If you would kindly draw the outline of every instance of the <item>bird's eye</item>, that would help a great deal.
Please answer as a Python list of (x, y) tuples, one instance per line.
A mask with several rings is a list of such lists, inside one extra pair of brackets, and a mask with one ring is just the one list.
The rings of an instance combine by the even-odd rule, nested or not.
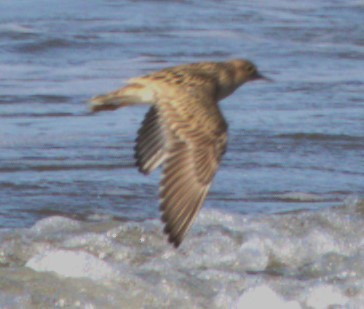
[(248, 64), (246, 68), (246, 69), (249, 73), (253, 73), (255, 70), (255, 69), (254, 65), (250, 64)]

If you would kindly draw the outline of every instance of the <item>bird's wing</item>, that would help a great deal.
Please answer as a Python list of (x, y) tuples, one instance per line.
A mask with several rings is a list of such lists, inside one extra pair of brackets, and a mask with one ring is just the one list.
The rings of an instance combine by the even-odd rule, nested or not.
[(135, 148), (135, 155), (136, 163), (141, 173), (148, 174), (158, 167), (164, 159), (165, 155), (165, 149), (166, 139), (165, 134), (159, 119), (157, 107), (156, 106), (152, 106), (147, 113), (138, 132)]
[(166, 129), (167, 142), (166, 157), (163, 166), (163, 174), (161, 182), (160, 192), (162, 219), (166, 223), (164, 231), (169, 235), (169, 241), (178, 247), (195, 218), (206, 196), (226, 146), (227, 134), (227, 125), (213, 97), (206, 97), (196, 94), (192, 95), (186, 94), (168, 101), (165, 97), (157, 103), (161, 121)]
[[(217, 103), (212, 99), (216, 94), (216, 82), (214, 78), (202, 73), (193, 73), (182, 69), (186, 66), (183, 66), (177, 70), (173, 68), (166, 69), (152, 74), (132, 79), (128, 81), (130, 85), (122, 89), (123, 94), (129, 88), (135, 91), (133, 95), (142, 101), (145, 96), (151, 99), (151, 104), (154, 104), (146, 115), (144, 119), (136, 140), (135, 153), (136, 163), (140, 171), (145, 174), (149, 174), (164, 161), (166, 153), (165, 147), (166, 143), (165, 129), (161, 120), (159, 105), (163, 104), (167, 100), (169, 105), (177, 107), (177, 111), (181, 114), (189, 115), (183, 109), (188, 107), (192, 117), (195, 112), (200, 113), (201, 121), (206, 112), (214, 113), (209, 106)], [(218, 109), (214, 118), (218, 119), (217, 123), (221, 122), (222, 117)], [(191, 104), (188, 102), (196, 102)], [(188, 119), (184, 120), (188, 123)]]

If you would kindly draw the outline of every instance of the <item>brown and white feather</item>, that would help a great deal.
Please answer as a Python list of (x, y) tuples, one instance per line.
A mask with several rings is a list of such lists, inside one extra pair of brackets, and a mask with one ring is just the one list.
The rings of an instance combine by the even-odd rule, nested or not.
[[(189, 103), (193, 108), (187, 109), (179, 103), (177, 97), (172, 101), (165, 102), (161, 100), (158, 105), (162, 121), (167, 129), (168, 150), (163, 167), (163, 174), (160, 189), (160, 209), (162, 213), (162, 219), (165, 224), (165, 232), (169, 235), (169, 239), (176, 247), (180, 244), (202, 205), (217, 169), (222, 155), (225, 150), (227, 126), (220, 112), (216, 103), (212, 97), (204, 99), (211, 100), (210, 105), (198, 102), (199, 96), (189, 96)], [(179, 98), (185, 100), (185, 95)]]
[(159, 119), (157, 107), (156, 106), (152, 106), (147, 113), (138, 132), (135, 148), (135, 154), (136, 164), (138, 167), (139, 171), (145, 174), (149, 174), (163, 162), (166, 152), (166, 137)]

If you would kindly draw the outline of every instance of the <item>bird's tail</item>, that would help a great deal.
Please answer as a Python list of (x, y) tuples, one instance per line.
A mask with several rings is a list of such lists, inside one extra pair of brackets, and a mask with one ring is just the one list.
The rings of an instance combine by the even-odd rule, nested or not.
[(89, 101), (89, 107), (91, 111), (96, 112), (100, 111), (113, 110), (126, 106), (140, 104), (148, 104), (152, 103), (153, 99), (153, 93), (149, 90), (143, 85), (137, 84), (131, 84), (122, 88), (104, 95), (100, 95), (93, 98)]

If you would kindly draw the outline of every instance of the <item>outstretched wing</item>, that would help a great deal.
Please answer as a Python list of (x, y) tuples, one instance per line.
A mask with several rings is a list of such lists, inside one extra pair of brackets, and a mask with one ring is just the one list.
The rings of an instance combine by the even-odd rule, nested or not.
[(138, 136), (136, 140), (135, 150), (135, 154), (136, 164), (141, 172), (145, 174), (149, 174), (162, 163), (165, 155), (165, 143), (166, 145), (165, 135), (158, 115), (158, 111), (156, 106), (152, 106), (147, 113), (138, 132)]
[(172, 101), (158, 102), (161, 119), (166, 129), (167, 147), (166, 159), (163, 165), (163, 174), (161, 182), (160, 192), (162, 219), (166, 224), (164, 230), (169, 236), (169, 241), (178, 247), (194, 220), (205, 199), (221, 158), (225, 150), (227, 137), (227, 126), (216, 103), (212, 98), (186, 95)]

